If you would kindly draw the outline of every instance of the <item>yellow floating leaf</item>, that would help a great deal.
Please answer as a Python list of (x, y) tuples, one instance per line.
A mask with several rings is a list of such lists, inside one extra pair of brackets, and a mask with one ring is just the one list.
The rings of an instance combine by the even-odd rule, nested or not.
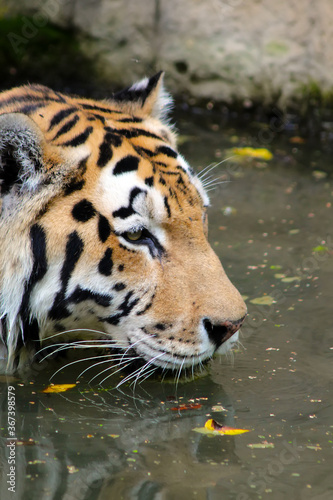
[(248, 432), (250, 431), (247, 429), (237, 429), (229, 426), (225, 426), (220, 424), (214, 420), (212, 419), (208, 419), (210, 420), (206, 421), (205, 426), (200, 428), (194, 428), (193, 431), (209, 435), (236, 435)]
[(52, 384), (46, 388), (41, 392), (45, 393), (61, 393), (66, 391), (76, 386), (76, 384)]
[(241, 147), (240, 147), (238, 148), (232, 148), (232, 153), (238, 156), (246, 157), (265, 160), (271, 160), (273, 157), (273, 155), (268, 149), (264, 148)]
[(285, 277), (280, 280), (285, 283), (289, 283), (297, 281), (300, 281), (301, 279), (300, 277), (296, 276), (292, 277)]
[(249, 301), (253, 304), (260, 305), (272, 305), (274, 302), (274, 298), (268, 295), (264, 295), (266, 296), (259, 297), (251, 300)]

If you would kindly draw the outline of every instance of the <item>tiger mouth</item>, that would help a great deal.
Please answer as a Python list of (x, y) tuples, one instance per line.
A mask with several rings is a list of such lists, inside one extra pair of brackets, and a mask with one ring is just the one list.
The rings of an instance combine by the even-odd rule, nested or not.
[(159, 368), (169, 370), (176, 370), (188, 368), (194, 368), (202, 365), (208, 362), (213, 358), (215, 354), (220, 355), (230, 350), (234, 344), (236, 344), (238, 340), (238, 331), (232, 334), (226, 335), (223, 339), (219, 347), (212, 346), (208, 349), (203, 350), (198, 353), (179, 353), (163, 348), (158, 348), (157, 346), (153, 346), (143, 341), (137, 346), (133, 347), (130, 351), (135, 358), (139, 357), (141, 363), (151, 366), (153, 365)]

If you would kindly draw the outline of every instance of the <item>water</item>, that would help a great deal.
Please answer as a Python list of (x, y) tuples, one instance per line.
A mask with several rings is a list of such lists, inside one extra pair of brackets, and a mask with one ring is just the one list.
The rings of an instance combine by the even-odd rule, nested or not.
[[(1, 424), (2, 435), (7, 436), (7, 386), (16, 396), (16, 493), (8, 492), (5, 481), (10, 467), (6, 460), (2, 465), (1, 499), (103, 500), (110, 499), (171, 500), (270, 499), (329, 500), (333, 498), (332, 452), (333, 433), (332, 374), (333, 335), (331, 318), (333, 258), (331, 157), (328, 143), (291, 140), (291, 134), (266, 133), (266, 144), (259, 144), (263, 129), (251, 126), (241, 129), (221, 125), (215, 116), (179, 116), (178, 125), (183, 134), (181, 150), (196, 169), (221, 160), (229, 148), (253, 144), (265, 146), (274, 153), (274, 159), (266, 162), (254, 160), (239, 164), (232, 159), (215, 168), (214, 174), (228, 181), (211, 192), (210, 239), (229, 276), (247, 299), (249, 315), (241, 335), (242, 346), (231, 356), (212, 362), (207, 373), (193, 381), (181, 382), (176, 389), (172, 381), (147, 380), (133, 392), (126, 385), (122, 392), (102, 390), (97, 385), (90, 387), (83, 378), (75, 388), (61, 394), (45, 394), (41, 392), (55, 368), (50, 366), (30, 380), (0, 380), (3, 417)], [(243, 435), (207, 437), (193, 431), (211, 417), (221, 423), (251, 430)], [(54, 383), (75, 383), (75, 372), (66, 371), (57, 375)], [(271, 305), (255, 305), (251, 300), (266, 297)], [(180, 411), (173, 409), (184, 403), (191, 403), (195, 408)], [(2, 459), (11, 452), (2, 448)]]

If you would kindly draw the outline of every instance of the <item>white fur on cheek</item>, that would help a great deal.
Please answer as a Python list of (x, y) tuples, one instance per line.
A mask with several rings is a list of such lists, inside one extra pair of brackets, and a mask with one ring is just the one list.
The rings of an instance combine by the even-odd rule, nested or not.
[(166, 212), (162, 194), (156, 189), (147, 187), (141, 177), (135, 172), (131, 172), (113, 177), (111, 167), (103, 171), (98, 187), (97, 200), (99, 200), (97, 207), (105, 216), (110, 216), (118, 209), (129, 206), (130, 193), (133, 188), (138, 188), (145, 192), (138, 195), (132, 203), (132, 207), (136, 212), (125, 219), (117, 218), (114, 219), (114, 229), (118, 232), (125, 232), (140, 227), (144, 227), (153, 232), (157, 236), (161, 243), (163, 243), (163, 233), (159, 227), (165, 218)]

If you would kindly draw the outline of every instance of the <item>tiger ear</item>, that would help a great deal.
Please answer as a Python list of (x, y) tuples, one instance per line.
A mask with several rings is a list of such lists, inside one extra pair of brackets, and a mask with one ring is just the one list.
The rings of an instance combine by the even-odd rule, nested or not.
[(168, 115), (172, 107), (173, 101), (169, 93), (165, 90), (163, 82), (164, 77), (164, 73), (162, 71), (150, 78), (145, 78), (135, 83), (131, 86), (113, 95), (114, 100), (128, 106), (129, 112), (138, 113), (145, 117), (151, 116), (162, 121), (167, 121)]
[(42, 133), (35, 123), (28, 117), (21, 113), (8, 113), (0, 116), (0, 198), (14, 190), (21, 192), (34, 192), (40, 183), (44, 169), (43, 164), (43, 145), (44, 141)]

